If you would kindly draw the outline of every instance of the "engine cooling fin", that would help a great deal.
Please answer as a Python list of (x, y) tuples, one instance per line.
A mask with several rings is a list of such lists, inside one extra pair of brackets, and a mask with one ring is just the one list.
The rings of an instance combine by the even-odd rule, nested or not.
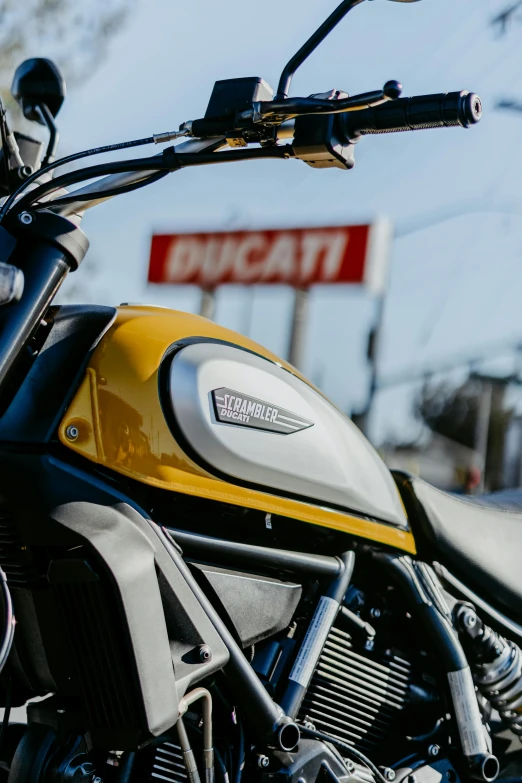
[(166, 742), (156, 748), (152, 762), (149, 777), (150, 783), (158, 783), (159, 780), (165, 783), (187, 783), (188, 777), (180, 746), (171, 742)]
[(349, 744), (366, 754), (378, 747), (391, 730), (398, 716), (407, 705), (411, 670), (410, 663), (391, 653), (375, 654), (360, 647), (360, 653), (355, 649), (350, 635), (334, 625), (329, 633), (299, 714), (299, 721), (312, 723), (317, 729)]

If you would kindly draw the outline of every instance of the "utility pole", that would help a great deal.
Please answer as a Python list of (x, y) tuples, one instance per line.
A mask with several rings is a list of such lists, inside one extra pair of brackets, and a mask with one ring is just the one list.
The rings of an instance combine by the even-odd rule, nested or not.
[(480, 482), (477, 487), (478, 493), (483, 493), (485, 488), (485, 472), (487, 456), (492, 404), (493, 388), (493, 382), (489, 379), (480, 379), (482, 388), (479, 397), (474, 443), (475, 458), (477, 462), (477, 467), (480, 471)]
[(485, 484), (485, 473), (488, 451), (490, 447), (489, 438), (491, 427), (492, 414), (494, 410), (499, 410), (503, 408), (506, 390), (511, 385), (522, 386), (522, 380), (518, 372), (504, 377), (477, 372), (472, 372), (469, 377), (481, 384), (479, 395), (475, 431), (474, 446), (475, 458), (477, 463), (476, 467), (481, 471), (480, 483), (477, 488), (479, 492), (490, 489)]
[(352, 419), (359, 429), (368, 437), (370, 415), (375, 399), (376, 394), (379, 388), (378, 360), (379, 348), (379, 343), (383, 318), (384, 306), (385, 300), (383, 295), (378, 298), (376, 317), (368, 338), (367, 358), (369, 363), (370, 374), (368, 392), (365, 408), (361, 411), (352, 415)]

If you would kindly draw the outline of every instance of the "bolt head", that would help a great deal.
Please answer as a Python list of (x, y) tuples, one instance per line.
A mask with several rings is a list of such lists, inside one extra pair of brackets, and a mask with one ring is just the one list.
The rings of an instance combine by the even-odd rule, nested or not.
[(395, 780), (396, 776), (396, 771), (390, 768), (386, 768), (383, 772), (383, 776), (384, 776), (386, 780), (390, 781), (390, 782)]
[(66, 436), (68, 440), (74, 441), (78, 438), (79, 434), (79, 431), (77, 427), (73, 425), (69, 425), (66, 429)]
[(266, 769), (269, 765), (269, 758), (265, 755), (260, 755), (258, 758), (258, 767), (261, 769)]
[(379, 619), (381, 615), (381, 610), (378, 608), (376, 607), (371, 609), (370, 614), (373, 619)]
[(26, 225), (30, 225), (33, 222), (34, 218), (32, 214), (28, 212), (22, 212), (19, 216), (19, 220), (22, 224)]
[(471, 611), (466, 614), (464, 618), (464, 622), (465, 626), (469, 628), (473, 628), (476, 624), (477, 623), (477, 619), (476, 615), (472, 612)]
[(211, 648), (207, 645), (201, 645), (199, 649), (199, 657), (202, 662), (206, 663), (212, 660), (212, 652)]
[(21, 180), (24, 180), (31, 176), (33, 172), (33, 168), (31, 166), (27, 165), (22, 165), (18, 170), (18, 175)]
[(440, 747), (437, 744), (433, 744), (429, 746), (428, 751), (430, 757), (435, 757), (439, 755), (440, 751)]

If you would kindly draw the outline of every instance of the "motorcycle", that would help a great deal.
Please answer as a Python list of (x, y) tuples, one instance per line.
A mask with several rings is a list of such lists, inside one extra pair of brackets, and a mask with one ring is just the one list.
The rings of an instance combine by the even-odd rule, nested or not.
[[(200, 317), (150, 306), (56, 306), (51, 303), (67, 274), (79, 268), (89, 243), (79, 224), (87, 209), (186, 167), (270, 158), (303, 161), (314, 168), (352, 168), (357, 143), (366, 135), (427, 128), (468, 127), (481, 120), (481, 99), (467, 91), (402, 99), (398, 81), (355, 97), (336, 90), (305, 98), (289, 97), (292, 75), (341, 19), (363, 0), (344, 0), (284, 68), (276, 94), (260, 77), (216, 81), (204, 118), (183, 122), (178, 130), (56, 158), (56, 116), (66, 95), (62, 75), (49, 59), (29, 59), (16, 70), (12, 91), (26, 117), (50, 129), (47, 149), (29, 136), (11, 131), (2, 108), (0, 240), (0, 531), (1, 596), (0, 697), (5, 709), (0, 735), (0, 776), (10, 783), (199, 783), (255, 781), (262, 783), (430, 783), (521, 778), (521, 762), (512, 739), (522, 736), (522, 588), (519, 577), (522, 501), (520, 495), (465, 499), (446, 494), (407, 474), (391, 473), (355, 426), (293, 368), (252, 341)], [(92, 155), (174, 141), (158, 155), (76, 167)], [(11, 708), (27, 704), (27, 724), (10, 723)]]

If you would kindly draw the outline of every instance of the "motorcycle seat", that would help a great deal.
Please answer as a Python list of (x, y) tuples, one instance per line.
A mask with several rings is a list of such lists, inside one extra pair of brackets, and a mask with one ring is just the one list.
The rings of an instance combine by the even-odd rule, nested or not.
[(462, 496), (441, 491), (418, 478), (401, 472), (394, 472), (394, 478), (400, 491), (421, 556), (440, 562), (485, 600), (518, 621), (522, 620), (522, 490), (510, 490), (479, 496)]

